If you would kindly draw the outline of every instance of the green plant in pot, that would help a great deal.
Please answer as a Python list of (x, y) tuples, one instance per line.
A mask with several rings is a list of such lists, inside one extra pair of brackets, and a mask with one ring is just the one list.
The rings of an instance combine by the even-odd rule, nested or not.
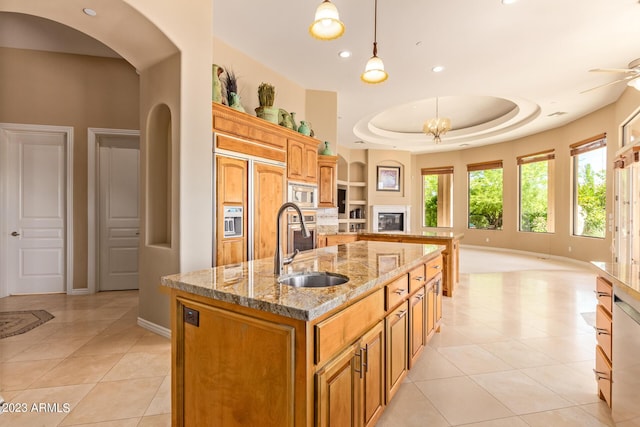
[(275, 88), (273, 85), (262, 82), (258, 88), (259, 107), (255, 109), (257, 116), (272, 123), (278, 124), (279, 118), (279, 109), (273, 106), (275, 95)]

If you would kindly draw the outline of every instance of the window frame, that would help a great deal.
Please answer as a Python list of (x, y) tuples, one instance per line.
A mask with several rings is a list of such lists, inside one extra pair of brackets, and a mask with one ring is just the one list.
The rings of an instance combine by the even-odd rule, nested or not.
[[(481, 162), (479, 163), (467, 164), (467, 221), (466, 228), (470, 230), (479, 230), (500, 231), (504, 229), (504, 169), (502, 160), (494, 160), (496, 161)], [(484, 228), (470, 227), (471, 222), (470, 218), (471, 200), (471, 172), (483, 171), (493, 169), (500, 169), (502, 173), (501, 206), (501, 219), (499, 228)]]
[[(453, 190), (454, 168), (453, 166), (441, 166), (443, 167), (422, 168), (421, 171), (422, 207), (422, 228), (443, 228), (452, 229), (454, 220), (453, 215)], [(435, 227), (425, 225), (425, 219), (426, 215), (425, 204), (424, 177), (431, 175), (438, 175), (438, 195), (448, 193), (448, 204), (446, 199), (444, 200), (442, 205), (438, 203), (437, 223)], [(449, 225), (439, 225), (439, 219), (441, 215), (445, 217), (445, 213), (441, 213), (441, 205), (443, 210), (446, 210), (448, 206), (447, 214)], [(442, 175), (449, 175), (450, 179), (448, 184), (448, 188), (440, 188), (446, 186), (447, 184), (441, 182), (440, 177)]]
[[(572, 186), (571, 213), (571, 235), (575, 237), (591, 238), (596, 239), (602, 239), (606, 238), (606, 217), (605, 219), (604, 232), (602, 236), (596, 236), (581, 234), (577, 234), (577, 226), (579, 222), (578, 217), (579, 213), (578, 204), (578, 181), (579, 165), (577, 165), (580, 155), (600, 149), (604, 149), (605, 174), (606, 174), (606, 169), (607, 153), (606, 149), (607, 143), (606, 132), (605, 132), (575, 143), (570, 145), (571, 166)], [(606, 206), (606, 195), (607, 183), (605, 175), (604, 183), (605, 187), (605, 208)]]
[[(516, 161), (518, 168), (518, 231), (526, 233), (547, 234), (551, 234), (555, 233), (555, 161), (555, 149), (549, 149), (538, 152), (516, 157)], [(547, 212), (546, 231), (522, 230), (522, 166), (537, 162), (547, 162)]]

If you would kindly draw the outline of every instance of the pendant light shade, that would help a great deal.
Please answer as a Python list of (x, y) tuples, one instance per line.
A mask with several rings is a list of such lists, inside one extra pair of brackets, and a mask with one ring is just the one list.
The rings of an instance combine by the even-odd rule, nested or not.
[(345, 27), (342, 21), (340, 21), (338, 10), (329, 0), (325, 0), (317, 7), (314, 21), (309, 28), (310, 34), (315, 38), (322, 40), (331, 40), (341, 37), (345, 30)]
[(375, 0), (374, 13), (374, 31), (373, 56), (366, 62), (365, 69), (361, 76), (361, 80), (367, 83), (374, 84), (384, 82), (388, 77), (388, 75), (384, 68), (383, 62), (377, 55), (377, 0)]

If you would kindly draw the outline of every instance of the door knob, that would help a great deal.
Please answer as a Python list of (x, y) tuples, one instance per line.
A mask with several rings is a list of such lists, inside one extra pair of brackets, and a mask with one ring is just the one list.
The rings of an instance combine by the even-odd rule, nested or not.
[(14, 230), (11, 234), (11, 236), (18, 236), (21, 234), (19, 233), (15, 231)]

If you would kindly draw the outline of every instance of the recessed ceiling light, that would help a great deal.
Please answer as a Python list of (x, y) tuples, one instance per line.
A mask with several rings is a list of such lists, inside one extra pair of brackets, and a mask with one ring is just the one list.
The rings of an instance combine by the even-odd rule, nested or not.
[(351, 52), (347, 50), (343, 50), (338, 53), (339, 57), (344, 59), (348, 58), (352, 56), (352, 54)]
[(84, 8), (83, 11), (86, 15), (93, 17), (94, 17), (98, 14), (97, 13), (94, 9), (88, 8)]
[(439, 66), (434, 66), (432, 69), (433, 72), (438, 73), (443, 71), (444, 70), (444, 66), (438, 65)]

